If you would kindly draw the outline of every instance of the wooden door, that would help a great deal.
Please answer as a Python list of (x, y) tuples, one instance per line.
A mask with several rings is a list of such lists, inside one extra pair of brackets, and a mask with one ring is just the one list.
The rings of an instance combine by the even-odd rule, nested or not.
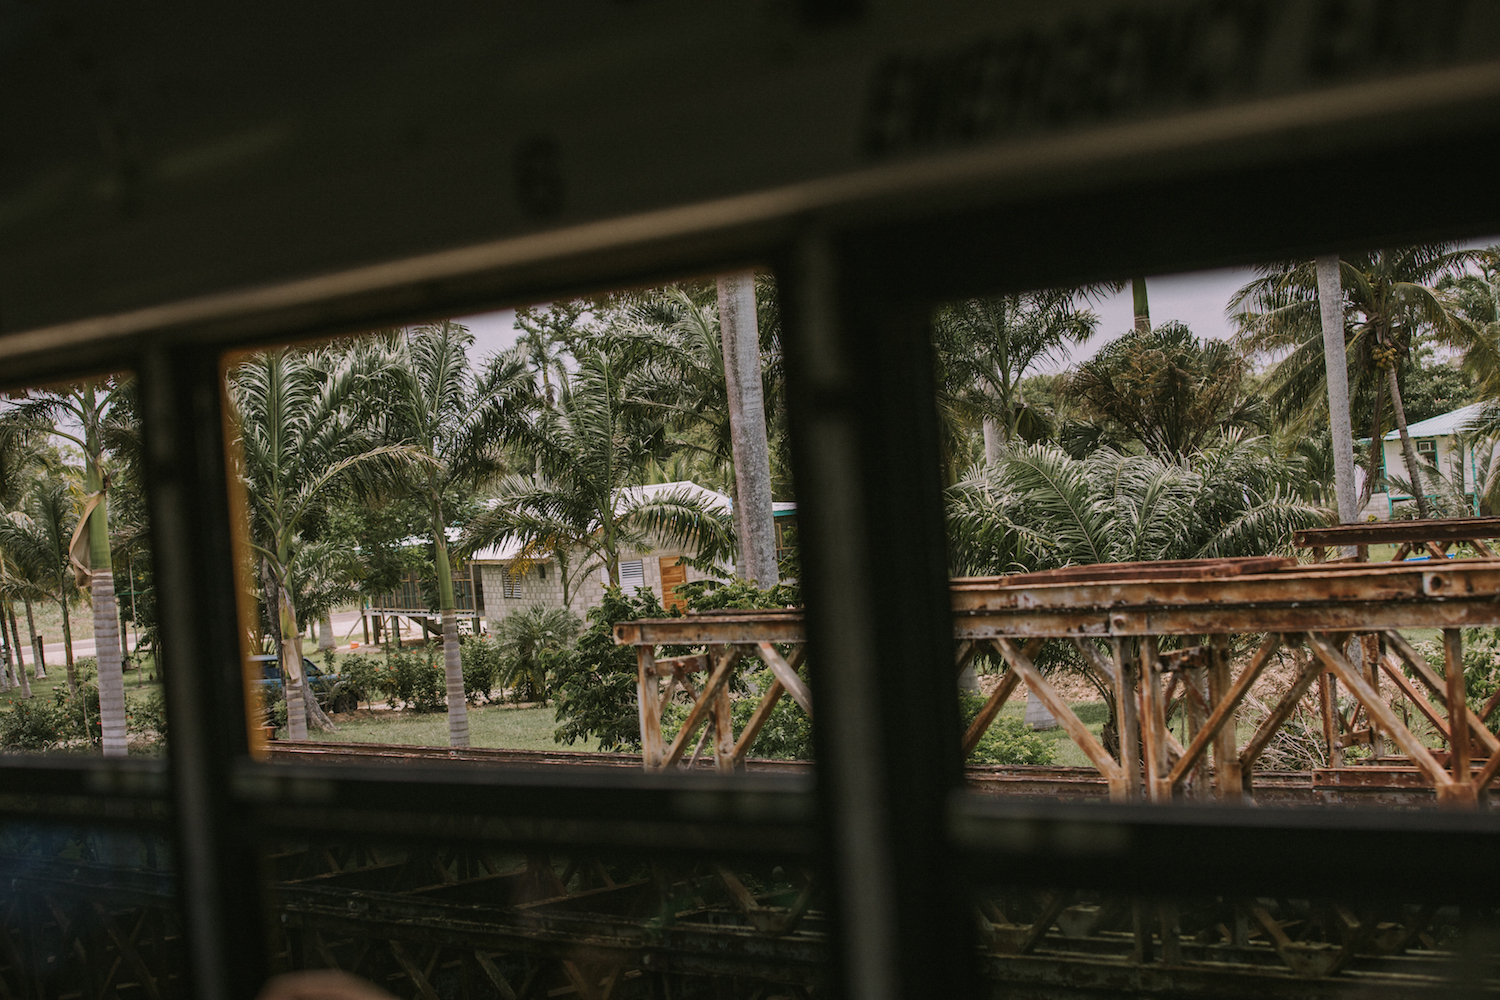
[(660, 575), (664, 606), (668, 609), (685, 608), (685, 601), (676, 594), (677, 587), (686, 582), (686, 567), (680, 564), (677, 557), (661, 557), (659, 561)]

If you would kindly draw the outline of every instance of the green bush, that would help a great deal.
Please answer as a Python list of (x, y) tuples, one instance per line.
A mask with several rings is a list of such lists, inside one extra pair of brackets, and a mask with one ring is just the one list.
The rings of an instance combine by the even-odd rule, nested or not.
[(399, 703), (399, 707), (414, 709), (419, 712), (431, 712), (446, 708), (446, 691), (443, 667), (438, 660), (439, 647), (430, 644), (421, 651), (402, 651), (392, 653), (381, 675), (381, 691), (392, 703)]
[(469, 705), (477, 705), (481, 700), (489, 701), (492, 693), (498, 683), (501, 670), (501, 659), (499, 651), (492, 641), (481, 636), (473, 636), (462, 639), (460, 650), (465, 697)]
[(86, 739), (93, 745), (102, 745), (102, 726), (99, 711), (100, 707), (98, 686), (92, 681), (92, 672), (85, 673), (83, 669), (83, 658), (76, 661), (79, 670), (79, 692), (75, 695), (69, 694), (65, 686), (54, 689), (55, 710), (59, 713), (59, 731), (63, 739)]
[[(997, 719), (990, 726), (966, 762), (972, 764), (1017, 765), (1046, 765), (1054, 762), (1056, 750), (1056, 742), (1032, 732), (1020, 719)], [(971, 723), (985, 703), (986, 698), (967, 694), (961, 696), (962, 717), (965, 728)]]
[(33, 700), (19, 700), (14, 702), (8, 711), (0, 712), (0, 747), (7, 750), (44, 751), (54, 746), (64, 738), (61, 729), (62, 718), (56, 708)]
[(381, 676), (383, 669), (383, 657), (352, 654), (344, 657), (339, 666), (339, 673), (344, 683), (357, 702), (362, 700), (368, 704), (383, 693)]
[(616, 585), (606, 589), (601, 605), (588, 611), (588, 623), (571, 653), (558, 659), (555, 688), (557, 696), (555, 741), (571, 745), (580, 740), (597, 739), (603, 751), (640, 749), (640, 740), (636, 690), (636, 655), (633, 647), (616, 645), (612, 631), (616, 622), (666, 616), (665, 610), (650, 590), (639, 589), (635, 595), (627, 596)]
[(142, 701), (130, 703), (128, 713), (140, 730), (153, 730), (164, 739), (167, 737), (167, 717), (164, 694), (159, 690), (152, 693)]

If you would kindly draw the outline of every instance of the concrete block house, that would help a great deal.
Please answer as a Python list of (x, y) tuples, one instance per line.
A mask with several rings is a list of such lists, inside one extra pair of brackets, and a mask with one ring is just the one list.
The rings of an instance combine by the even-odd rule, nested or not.
[[(482, 616), (490, 626), (512, 612), (532, 606), (563, 607), (563, 582), (555, 555), (526, 561), (520, 560), (520, 544), (515, 542), (475, 552), (469, 560), (483, 596)], [(682, 583), (733, 576), (733, 565), (721, 565), (717, 576), (680, 562), (681, 557), (696, 555), (674, 544), (664, 543), (647, 551), (622, 551), (620, 555), (620, 584), (628, 593), (639, 587), (649, 588), (668, 609), (682, 603), (675, 590)], [(596, 564), (575, 576), (568, 608), (581, 617), (587, 610), (600, 604), (608, 581), (607, 569)], [(654, 494), (686, 490), (699, 496), (709, 507), (728, 513), (733, 505), (728, 496), (690, 482), (672, 482), (635, 488), (631, 490), (648, 498)], [(571, 554), (570, 567), (577, 567), (587, 557), (580, 551)]]

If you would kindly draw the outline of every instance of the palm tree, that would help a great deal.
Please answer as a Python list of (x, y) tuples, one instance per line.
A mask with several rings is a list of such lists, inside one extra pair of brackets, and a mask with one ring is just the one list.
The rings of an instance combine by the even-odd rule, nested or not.
[(17, 593), (23, 599), (36, 657), (36, 675), (40, 680), (46, 676), (35, 628), (32, 600), (57, 600), (61, 606), (67, 674), (70, 693), (76, 694), (78, 689), (72, 649), (69, 605), (77, 591), (77, 585), (69, 566), (67, 554), (69, 541), (76, 526), (73, 497), (68, 483), (56, 474), (35, 479), (20, 508), (0, 519), (0, 544), (8, 554), (13, 578), (20, 588)]
[(82, 504), (78, 519), (84, 523), (71, 542), (70, 557), (81, 576), (89, 581), (94, 626), (104, 755), (121, 757), (127, 753), (126, 722), (118, 608), (115, 593), (109, 515), (111, 477), (107, 462), (111, 453), (139, 437), (133, 422), (129, 380), (113, 375), (103, 379), (27, 393), (17, 400), (10, 418), (31, 431), (60, 437), (80, 449), (84, 463)]
[(512, 423), (518, 421), (531, 385), (523, 364), (516, 358), (503, 358), (492, 364), (482, 384), (473, 376), (467, 352), (474, 342), (467, 329), (450, 321), (405, 332), (385, 376), (391, 391), (384, 395), (387, 438), (404, 442), (426, 458), (414, 490), (429, 516), (443, 644), (450, 746), (465, 747), (470, 743), (447, 529), (452, 516), (446, 499), (455, 487), (474, 488), (498, 473), (504, 464), (498, 445)]
[(495, 630), (494, 641), (502, 657), (501, 685), (511, 689), (516, 701), (545, 701), (552, 680), (551, 675), (557, 658), (571, 646), (582, 626), (579, 618), (566, 609), (534, 606), (508, 615)]
[(549, 553), (558, 559), (566, 606), (582, 574), (604, 566), (611, 585), (619, 585), (619, 552), (671, 541), (695, 550), (699, 561), (712, 562), (733, 552), (733, 532), (728, 514), (711, 508), (689, 490), (645, 491), (638, 487), (649, 460), (661, 452), (663, 424), (639, 418), (637, 404), (625, 394), (626, 366), (595, 343), (576, 346), (577, 369), (554, 409), (534, 408), (530, 420), (513, 422), (507, 436), (520, 453), (535, 459), (542, 472), (534, 475), (511, 475), (502, 480), (492, 503), (469, 523), (463, 544), (472, 549), (512, 541), (520, 542), (522, 561)]
[(308, 351), (279, 349), (252, 356), (231, 373), (229, 386), (239, 454), (237, 472), (245, 483), (252, 524), (252, 543), (260, 561), (267, 602), (279, 642), (291, 739), (306, 740), (308, 715), (317, 711), (302, 675), (294, 566), (305, 545), (304, 530), (331, 500), (346, 491), (361, 494), (397, 491), (431, 461), (409, 445), (381, 444), (372, 428), (372, 390), (382, 379), (390, 357), (380, 344), (366, 342), (346, 351), (323, 349)]
[(1327, 511), (1299, 498), (1300, 465), (1280, 458), (1266, 438), (1233, 434), (1191, 456), (1191, 464), (1100, 449), (1081, 461), (1052, 446), (1013, 446), (994, 467), (977, 472), (950, 490), (948, 502), (951, 557), (955, 571), (967, 574), (1027, 572), (1090, 563), (1259, 555), (1288, 549), (1293, 530), (1327, 524)]
[(950, 424), (977, 420), (981, 424), (986, 462), (997, 461), (1004, 447), (1019, 436), (1032, 439), (1042, 436), (1039, 412), (1028, 405), (1019, 386), (1035, 365), (1057, 356), (1067, 345), (1085, 342), (1097, 329), (1098, 317), (1079, 303), (1086, 290), (1063, 289), (958, 301), (940, 308), (934, 316), (933, 337), (936, 355), (939, 406)]
[(1117, 425), (1159, 459), (1180, 461), (1205, 447), (1213, 437), (1231, 428), (1253, 426), (1258, 420), (1257, 399), (1245, 391), (1246, 362), (1230, 344), (1197, 338), (1180, 322), (1167, 322), (1147, 333), (1134, 330), (1109, 343), (1070, 373), (1062, 390), (1075, 398), (1084, 412), (1097, 420)]
[[(1437, 288), (1444, 278), (1459, 277), (1471, 263), (1485, 259), (1481, 251), (1456, 250), (1453, 243), (1415, 245), (1340, 256), (1339, 267), (1344, 302), (1345, 344), (1355, 394), (1369, 402), (1369, 464), (1358, 508), (1363, 508), (1374, 486), (1381, 450), (1378, 445), (1385, 432), (1383, 410), (1388, 398), (1401, 440), (1407, 475), (1413, 486), (1419, 517), (1429, 513), (1419, 462), (1408, 431), (1401, 387), (1416, 344), (1423, 337), (1476, 358), (1487, 349), (1481, 329), (1462, 315), (1452, 297)], [(1261, 277), (1243, 287), (1230, 302), (1246, 350), (1269, 357), (1287, 352), (1271, 372), (1269, 403), (1295, 429), (1303, 429), (1327, 410), (1327, 376), (1315, 264), (1311, 261), (1295, 261), (1266, 266)]]
[(70, 692), (77, 693), (77, 681), (71, 629), (70, 606), (77, 593), (77, 584), (69, 568), (67, 553), (69, 542), (76, 527), (76, 509), (68, 483), (56, 476), (38, 480), (28, 495), (23, 508), (33, 533), (32, 543), (39, 551), (55, 578), (51, 594), (58, 602), (61, 613), (66, 670)]

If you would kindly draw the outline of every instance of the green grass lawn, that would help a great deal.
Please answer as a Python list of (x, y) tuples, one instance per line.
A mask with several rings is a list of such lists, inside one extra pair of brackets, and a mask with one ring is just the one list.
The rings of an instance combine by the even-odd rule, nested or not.
[[(471, 745), (476, 747), (542, 751), (559, 750), (598, 751), (597, 742), (577, 743), (570, 747), (554, 742), (552, 735), (556, 726), (553, 707), (518, 707), (503, 705), (470, 707), (469, 716)], [(316, 740), (379, 743), (422, 746), (448, 746), (447, 713), (375, 712), (362, 711), (337, 724), (337, 730), (330, 733), (309, 732), (309, 737)]]

